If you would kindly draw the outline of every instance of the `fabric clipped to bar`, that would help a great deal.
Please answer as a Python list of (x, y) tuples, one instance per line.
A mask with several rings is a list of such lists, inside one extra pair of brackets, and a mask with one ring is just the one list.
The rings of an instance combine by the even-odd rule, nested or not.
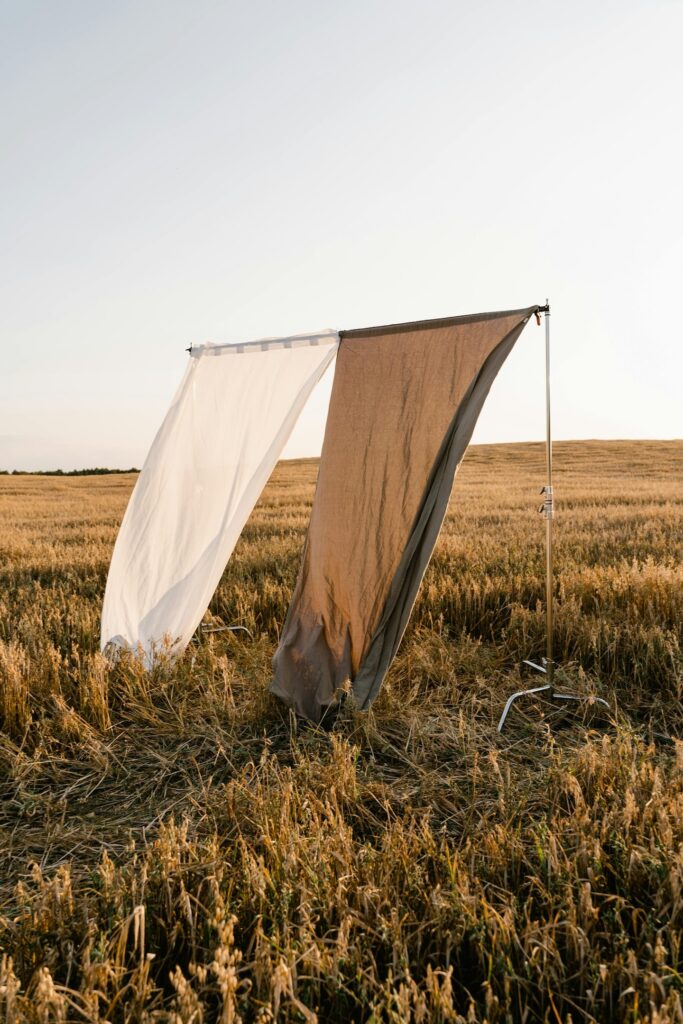
[(272, 691), (299, 714), (318, 723), (350, 686), (358, 707), (367, 708), (375, 698), (401, 640), (446, 512), (454, 479), (489, 389), (529, 318), (538, 306), (525, 309), (342, 332), (313, 508), (300, 572), (273, 664)]
[(162, 648), (176, 655), (183, 650), (199, 625), (241, 532), (272, 471), (310, 393), (336, 355), (339, 337), (334, 331), (227, 346), (203, 346), (191, 349), (189, 364), (173, 402), (154, 441), (129, 502), (115, 546), (106, 587), (102, 617), (101, 644), (103, 650), (110, 644), (142, 653), (148, 665)]

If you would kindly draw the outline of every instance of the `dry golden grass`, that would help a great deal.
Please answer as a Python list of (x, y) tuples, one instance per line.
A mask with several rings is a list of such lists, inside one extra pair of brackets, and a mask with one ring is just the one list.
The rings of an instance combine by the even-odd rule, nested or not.
[(520, 659), (543, 654), (543, 522), (534, 514), (544, 474), (541, 445), (472, 448), (461, 470), (449, 515), (399, 656), (371, 715), (345, 708), (329, 734), (300, 726), (267, 692), (270, 661), (295, 577), (314, 487), (315, 462), (280, 465), (229, 565), (206, 619), (243, 623), (254, 635), (215, 633), (196, 640), (181, 661), (146, 674), (131, 660), (109, 669), (98, 653), (99, 610), (112, 545), (133, 478), (0, 478), (0, 1020), (8, 1021), (363, 1021), (683, 1021), (683, 743), (681, 626), (683, 605), (683, 443), (592, 443), (556, 445), (558, 648), (570, 686), (610, 700), (612, 719), (558, 717), (528, 704), (501, 739), (494, 729), (505, 698), (521, 684)]

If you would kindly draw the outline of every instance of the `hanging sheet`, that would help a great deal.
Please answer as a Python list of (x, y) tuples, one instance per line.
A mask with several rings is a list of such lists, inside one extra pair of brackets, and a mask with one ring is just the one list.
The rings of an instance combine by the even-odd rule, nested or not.
[(202, 618), (240, 534), (312, 390), (336, 354), (339, 336), (333, 331), (313, 335), (224, 346), (202, 346), (191, 350), (189, 365), (172, 404), (153, 443), (130, 500), (115, 546), (104, 598), (101, 641), (103, 650), (109, 642), (143, 652), (148, 664), (162, 641), (178, 653), (186, 646)]
[(274, 661), (272, 691), (302, 715), (318, 723), (351, 680), (356, 701), (362, 709), (371, 703), (399, 646), (446, 511), (455, 474), (493, 380), (532, 313), (534, 308), (429, 321), (342, 333), (314, 501), (302, 566)]

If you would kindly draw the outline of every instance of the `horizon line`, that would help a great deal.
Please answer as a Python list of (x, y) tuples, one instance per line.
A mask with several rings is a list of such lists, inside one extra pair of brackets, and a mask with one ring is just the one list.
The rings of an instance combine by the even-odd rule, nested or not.
[[(51, 469), (8, 469), (0, 468), (0, 476), (24, 475), (22, 476), (43, 475), (76, 476), (117, 474), (122, 475), (142, 472), (141, 468), (133, 467), (124, 468), (96, 466), (70, 469), (55, 468)], [(553, 446), (560, 444), (593, 444), (597, 443), (636, 444), (672, 444), (683, 443), (683, 437), (665, 438), (590, 438), (553, 439)], [(494, 448), (536, 445), (545, 447), (545, 440), (535, 439), (520, 441), (480, 442), (472, 443), (466, 448)], [(318, 461), (321, 455), (302, 455), (277, 459), (279, 463), (288, 462)]]

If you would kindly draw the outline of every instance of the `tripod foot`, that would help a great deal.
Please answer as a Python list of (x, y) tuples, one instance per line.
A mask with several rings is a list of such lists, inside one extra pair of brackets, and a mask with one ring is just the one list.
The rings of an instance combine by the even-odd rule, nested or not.
[[(602, 698), (598, 697), (587, 698), (581, 695), (557, 692), (551, 684), (546, 684), (542, 686), (518, 691), (512, 694), (506, 703), (502, 714), (497, 726), (497, 733), (502, 732), (509, 713), (514, 703), (522, 697), (542, 695), (546, 695), (549, 700), (564, 703), (574, 702), (581, 703), (589, 699), (610, 711), (610, 704)], [(524, 663), (544, 674), (547, 669), (526, 660)]]
[(224, 625), (216, 626), (201, 624), (198, 628), (200, 635), (209, 634), (220, 632), (233, 632), (243, 631), (253, 640), (254, 638), (252, 633), (247, 627), (240, 625), (234, 625), (228, 626)]
[[(506, 703), (497, 727), (497, 731), (501, 733), (508, 715), (514, 703), (522, 697), (536, 695), (544, 693), (551, 694), (551, 686), (547, 684), (539, 687), (517, 691), (511, 695)], [(544, 672), (546, 670), (540, 669)]]

